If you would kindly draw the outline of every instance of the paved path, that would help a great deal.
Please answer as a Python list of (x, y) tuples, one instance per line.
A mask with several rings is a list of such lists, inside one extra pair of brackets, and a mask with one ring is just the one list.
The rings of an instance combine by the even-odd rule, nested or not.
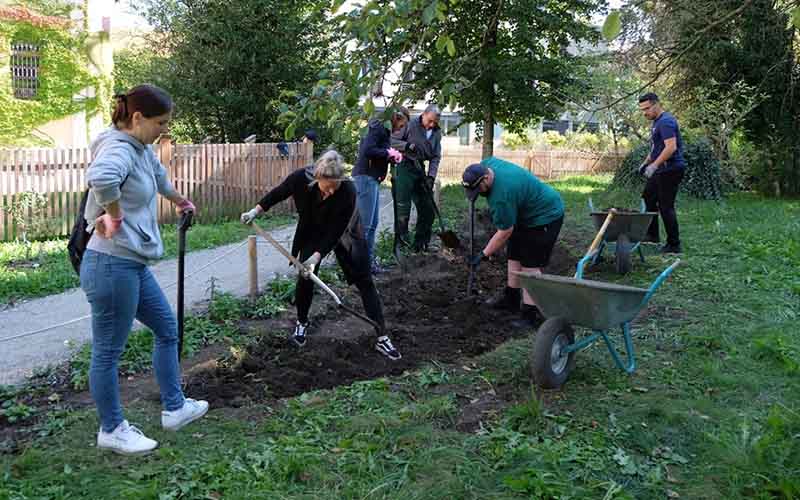
[[(67, 360), (76, 347), (91, 339), (89, 318), (24, 337), (3, 341), (13, 337), (64, 323), (89, 314), (90, 310), (84, 294), (80, 289), (73, 289), (60, 294), (27, 301), (0, 312), (0, 384), (13, 384), (21, 382), (36, 369)], [(242, 296), (249, 292), (249, 283), (247, 270), (248, 248), (242, 242), (211, 249), (192, 252), (186, 255), (185, 303), (188, 307), (208, 299), (209, 280), (213, 277), (219, 290)], [(258, 240), (258, 270), (260, 284), (276, 274), (286, 274), (290, 270), (285, 259), (263, 239)], [(151, 269), (174, 307), (177, 299), (176, 294), (177, 259), (169, 259), (154, 265)], [(381, 218), (379, 230), (392, 227), (393, 218), (390, 191), (385, 189), (381, 191)], [(271, 231), (272, 236), (289, 246), (295, 229), (294, 225)], [(195, 271), (228, 252), (232, 252), (204, 270)], [(186, 237), (191, 239), (191, 230)]]

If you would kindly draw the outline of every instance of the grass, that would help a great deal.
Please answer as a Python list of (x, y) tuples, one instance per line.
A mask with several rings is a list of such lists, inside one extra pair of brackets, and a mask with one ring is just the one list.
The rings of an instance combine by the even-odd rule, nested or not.
[[(79, 286), (79, 280), (71, 265), (66, 252), (67, 239), (57, 239), (33, 243), (30, 253), (36, 266), (19, 266), (20, 262), (25, 260), (26, 250), (22, 243), (14, 242), (0, 242), (0, 304), (9, 304), (19, 300), (60, 293), (71, 288)], [(228, 221), (211, 224), (200, 224), (193, 226), (187, 236), (187, 251), (191, 251), (210, 248), (240, 241), (252, 233), (250, 228), (236, 221)], [(177, 233), (175, 225), (162, 225), (161, 231), (165, 249), (164, 259), (177, 256)], [(288, 216), (276, 216), (262, 218), (262, 224), (266, 227), (275, 227), (291, 223), (293, 219)]]
[[(800, 252), (796, 235), (800, 233), (800, 202), (763, 199), (745, 192), (718, 203), (679, 199), (679, 215), (684, 246), (683, 264), (655, 296), (648, 313), (633, 329), (640, 368), (630, 377), (619, 371), (599, 343), (578, 354), (576, 370), (562, 391), (539, 393), (532, 389), (528, 372), (530, 340), (512, 341), (470, 363), (471, 368), (433, 365), (398, 377), (363, 382), (289, 399), (285, 406), (249, 408), (245, 419), (230, 411), (212, 410), (203, 424), (176, 434), (164, 433), (157, 425), (157, 404), (139, 401), (128, 416), (162, 444), (157, 453), (147, 458), (123, 458), (95, 452), (89, 447), (97, 425), (92, 410), (60, 414), (47, 421), (53, 432), (15, 456), (0, 456), (0, 498), (322, 498), (326, 499), (685, 498), (719, 499), (728, 498), (792, 499), (800, 497), (800, 341), (796, 328), (800, 306)], [(556, 182), (568, 208), (564, 235), (588, 246), (594, 234), (585, 203), (590, 194), (598, 206), (608, 179), (580, 177)], [(507, 403), (475, 433), (461, 433), (453, 427), (465, 402), (461, 396), (505, 399)], [(645, 287), (672, 260), (648, 251), (646, 264), (634, 263), (632, 274), (617, 277), (607, 266), (586, 277)], [(456, 218), (465, 205), (457, 187), (446, 191), (447, 214)], [(13, 409), (24, 416), (26, 408)]]

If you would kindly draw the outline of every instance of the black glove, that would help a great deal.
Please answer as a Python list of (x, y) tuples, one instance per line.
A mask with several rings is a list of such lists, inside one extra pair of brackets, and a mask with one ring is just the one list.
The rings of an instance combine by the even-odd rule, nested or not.
[(427, 189), (432, 192), (433, 192), (434, 187), (435, 183), (435, 178), (431, 176), (427, 176), (423, 179), (426, 184)]
[(644, 175), (645, 170), (649, 163), (645, 162), (638, 167), (638, 171), (639, 175)]
[(406, 150), (410, 152), (415, 152), (416, 150), (417, 149), (415, 144), (410, 142), (406, 144)]
[(485, 256), (483, 252), (482, 251), (477, 254), (468, 258), (470, 267), (474, 270), (477, 270), (481, 262)]

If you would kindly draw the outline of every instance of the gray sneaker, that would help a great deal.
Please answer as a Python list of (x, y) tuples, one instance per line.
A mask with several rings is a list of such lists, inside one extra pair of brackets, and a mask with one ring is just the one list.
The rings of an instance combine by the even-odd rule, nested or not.
[(183, 407), (177, 410), (169, 411), (162, 411), (162, 427), (167, 430), (176, 431), (194, 421), (202, 417), (207, 413), (209, 406), (208, 402), (186, 398)]
[(309, 327), (309, 322), (303, 323), (297, 321), (296, 326), (293, 333), (291, 338), (298, 347), (303, 347), (306, 343), (306, 335), (308, 331)]

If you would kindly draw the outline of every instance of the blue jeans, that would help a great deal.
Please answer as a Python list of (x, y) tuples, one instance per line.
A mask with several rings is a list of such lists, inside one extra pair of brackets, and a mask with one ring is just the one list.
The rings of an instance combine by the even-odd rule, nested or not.
[(91, 393), (96, 405), (102, 428), (106, 432), (111, 432), (124, 420), (120, 400), (118, 381), (118, 365), (135, 317), (153, 332), (155, 345), (152, 358), (155, 375), (160, 388), (162, 405), (168, 412), (183, 407), (184, 397), (181, 388), (177, 348), (177, 322), (170, 305), (152, 274), (146, 265), (127, 259), (87, 250), (81, 263), (80, 282), (91, 306), (92, 316), (92, 352), (89, 379)]
[(357, 207), (359, 212), (361, 224), (364, 229), (364, 237), (367, 242), (369, 261), (371, 264), (374, 260), (375, 237), (379, 221), (379, 182), (374, 178), (367, 175), (358, 175), (354, 177), (357, 190)]

